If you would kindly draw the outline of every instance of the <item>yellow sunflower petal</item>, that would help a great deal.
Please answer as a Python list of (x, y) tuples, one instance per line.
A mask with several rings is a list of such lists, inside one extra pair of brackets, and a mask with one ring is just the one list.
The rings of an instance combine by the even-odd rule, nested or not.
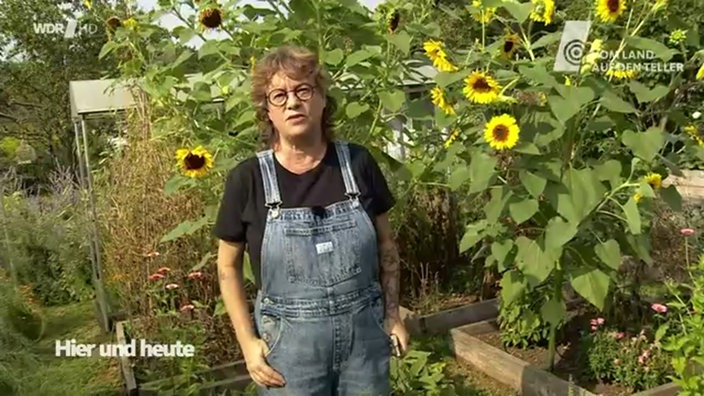
[(609, 22), (613, 23), (625, 12), (626, 8), (626, 0), (596, 0), (596, 4), (597, 16), (604, 22)]
[(480, 71), (475, 71), (465, 78), (465, 84), (463, 89), (463, 93), (468, 100), (475, 103), (483, 104), (487, 104), (495, 102), (498, 100), (500, 91), (500, 86), (492, 77)]
[(696, 79), (699, 80), (700, 80), (704, 79), (704, 64), (702, 64), (698, 71), (696, 75)]
[(492, 117), (485, 125), (484, 132), (484, 140), (493, 148), (497, 150), (503, 150), (513, 148), (517, 143), (519, 139), (520, 129), (514, 117), (508, 114), (504, 114)]
[(660, 174), (656, 173), (650, 173), (644, 177), (645, 181), (650, 185), (653, 190), (657, 190), (661, 188), (662, 184), (662, 177)]

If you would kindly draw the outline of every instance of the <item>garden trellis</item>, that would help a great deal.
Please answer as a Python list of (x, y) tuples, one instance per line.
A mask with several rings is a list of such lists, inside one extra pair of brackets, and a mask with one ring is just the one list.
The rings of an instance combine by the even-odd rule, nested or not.
[[(97, 319), (104, 330), (109, 331), (117, 310), (110, 306), (104, 287), (98, 212), (92, 174), (93, 168), (90, 158), (90, 147), (87, 130), (87, 121), (112, 116), (119, 116), (136, 106), (135, 93), (128, 83), (109, 79), (91, 80), (70, 81), (69, 86), (71, 116), (74, 129), (74, 135), (80, 185), (88, 197), (88, 209), (91, 225), (89, 243), (93, 285), (95, 292), (95, 302)], [(416, 97), (427, 91), (432, 80), (437, 72), (435, 68), (422, 63), (408, 62), (407, 67), (408, 72), (402, 84), (405, 92), (412, 97)], [(406, 132), (416, 127), (401, 117), (395, 117), (387, 120), (394, 133), (395, 141), (388, 144), (386, 150), (392, 156), (398, 159), (405, 157), (404, 143), (412, 142)], [(219, 94), (219, 89), (212, 88), (213, 105), (217, 109), (224, 104), (224, 99)], [(192, 86), (199, 82), (206, 82), (202, 73), (187, 75), (188, 83)], [(355, 75), (347, 73), (340, 76), (338, 83), (357, 80)], [(428, 108), (433, 109), (432, 105), (428, 100)]]

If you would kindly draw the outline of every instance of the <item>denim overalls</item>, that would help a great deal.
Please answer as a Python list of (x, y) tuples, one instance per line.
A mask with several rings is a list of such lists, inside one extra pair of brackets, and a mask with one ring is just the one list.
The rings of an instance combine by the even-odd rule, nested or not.
[(270, 346), (266, 361), (284, 377), (286, 384), (283, 388), (258, 389), (260, 395), (329, 396), (388, 396), (390, 392), (389, 363), (391, 347), (383, 326), (384, 312), (382, 291), (378, 278), (379, 270), (377, 236), (374, 226), (358, 198), (359, 192), (351, 169), (349, 149), (345, 141), (336, 141), (334, 145), (338, 156), (348, 199), (315, 211), (309, 208), (280, 208), (281, 198), (275, 171), (273, 152), (269, 150), (257, 153), (263, 180), (268, 211), (261, 253), (261, 287), (255, 302), (255, 321), (257, 334)]

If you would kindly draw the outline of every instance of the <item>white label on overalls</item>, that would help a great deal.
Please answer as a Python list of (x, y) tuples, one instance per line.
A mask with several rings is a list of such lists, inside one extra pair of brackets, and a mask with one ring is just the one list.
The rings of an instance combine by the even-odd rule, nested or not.
[(316, 244), (316, 249), (318, 254), (322, 254), (332, 252), (333, 250), (333, 246), (332, 242), (328, 241), (329, 242), (320, 243)]

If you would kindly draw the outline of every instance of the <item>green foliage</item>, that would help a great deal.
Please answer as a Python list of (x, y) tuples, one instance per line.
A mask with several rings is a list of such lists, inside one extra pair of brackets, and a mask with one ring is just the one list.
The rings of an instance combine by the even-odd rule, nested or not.
[(606, 381), (612, 381), (635, 391), (650, 389), (668, 382), (668, 376), (673, 372), (670, 363), (670, 354), (662, 348), (659, 340), (651, 340), (642, 332), (632, 337), (623, 333), (608, 330), (608, 327), (597, 326), (598, 328), (583, 336), (581, 348), (586, 358), (586, 365), (594, 379)]
[(679, 394), (685, 396), (692, 396), (704, 393), (704, 346), (702, 342), (704, 338), (704, 255), (701, 255), (698, 261), (688, 266), (690, 276), (690, 280), (681, 284), (667, 284), (671, 294), (671, 301), (667, 304), (669, 321), (661, 327), (663, 333), (667, 332), (667, 336), (663, 340), (663, 348), (672, 354), (672, 366), (674, 370), (674, 381), (681, 389)]
[(509, 300), (505, 298), (500, 298), (500, 310), (497, 320), (500, 330), (500, 336), (504, 345), (525, 348), (539, 344), (547, 341), (550, 329), (550, 323), (544, 319), (541, 313), (541, 306), (550, 300), (545, 294), (545, 290), (535, 289)]
[(411, 350), (401, 359), (392, 359), (391, 364), (391, 374), (392, 386), (394, 390), (394, 395), (403, 396), (428, 395), (435, 396), (456, 395), (453, 383), (446, 378), (444, 373), (445, 363), (441, 362), (431, 362), (429, 359), (431, 353), (417, 350)]
[[(84, 300), (92, 297), (91, 281), (91, 265), (88, 252), (88, 233), (90, 225), (86, 213), (81, 205), (79, 193), (71, 178), (71, 173), (55, 173), (51, 176), (53, 193), (42, 196), (33, 196), (23, 193), (19, 190), (9, 192), (2, 199), (3, 209), (0, 223), (5, 230), (0, 257), (13, 268), (17, 283), (31, 285), (34, 294), (40, 302), (49, 305)], [(5, 186), (13, 185), (11, 179)]]

